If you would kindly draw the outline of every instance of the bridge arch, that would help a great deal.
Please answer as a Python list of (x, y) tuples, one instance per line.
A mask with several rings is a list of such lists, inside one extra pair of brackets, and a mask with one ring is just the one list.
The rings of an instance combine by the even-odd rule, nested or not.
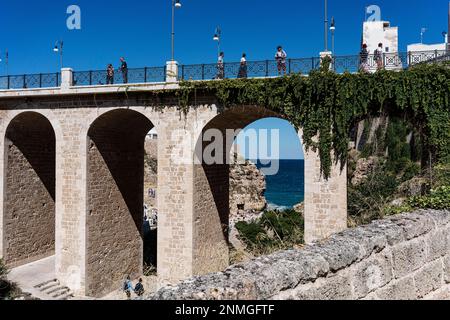
[(117, 109), (105, 113), (98, 117), (91, 125), (88, 131), (87, 156), (87, 180), (86, 249), (86, 291), (87, 295), (99, 297), (119, 288), (126, 275), (142, 276), (143, 268), (143, 206), (144, 172), (144, 144), (146, 135), (154, 126), (152, 122), (140, 112), (127, 109)]
[(3, 207), (3, 232), (2, 237), (3, 257), (7, 264), (12, 267), (21, 265), (54, 255), (55, 251), (55, 212), (56, 196), (55, 192), (56, 186), (56, 140), (55, 131), (47, 116), (34, 111), (25, 111), (14, 115), (10, 120), (4, 134), (3, 164), (3, 192), (4, 196)]
[[(229, 222), (229, 177), (230, 167), (224, 158), (222, 164), (206, 164), (203, 160), (203, 152), (207, 144), (202, 139), (204, 133), (210, 129), (219, 130), (225, 137), (227, 130), (243, 129), (255, 121), (272, 117), (284, 119), (284, 117), (263, 107), (257, 106), (236, 106), (219, 113), (204, 126), (196, 146), (195, 155), (197, 162), (194, 166), (194, 228), (193, 259), (195, 274), (202, 274), (225, 269), (229, 264), (228, 226)], [(318, 153), (308, 150), (303, 150), (305, 155), (305, 170), (304, 174), (305, 182), (305, 237), (307, 242), (312, 242), (326, 237), (347, 227), (346, 194), (346, 170), (340, 170), (339, 166), (334, 167), (330, 178), (326, 180), (322, 177), (320, 169), (320, 159)], [(229, 157), (231, 149), (231, 144), (224, 143), (223, 157)], [(298, 136), (302, 138), (302, 132), (299, 128)]]

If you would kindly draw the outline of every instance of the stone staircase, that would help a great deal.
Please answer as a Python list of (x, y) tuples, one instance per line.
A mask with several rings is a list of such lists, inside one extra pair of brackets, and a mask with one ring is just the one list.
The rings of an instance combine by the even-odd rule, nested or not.
[(73, 292), (67, 287), (60, 284), (59, 280), (55, 279), (50, 280), (34, 286), (34, 295), (38, 298), (42, 300), (69, 300), (74, 297)]

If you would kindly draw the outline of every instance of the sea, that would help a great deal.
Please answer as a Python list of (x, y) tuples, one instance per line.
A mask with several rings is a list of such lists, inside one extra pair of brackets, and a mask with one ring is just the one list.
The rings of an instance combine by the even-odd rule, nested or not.
[[(296, 205), (304, 201), (304, 160), (279, 160), (279, 171), (274, 175), (266, 175), (266, 181), (267, 185), (266, 198), (268, 202), (268, 210), (282, 210), (291, 209)], [(260, 161), (255, 161), (259, 170), (264, 169), (266, 166)]]

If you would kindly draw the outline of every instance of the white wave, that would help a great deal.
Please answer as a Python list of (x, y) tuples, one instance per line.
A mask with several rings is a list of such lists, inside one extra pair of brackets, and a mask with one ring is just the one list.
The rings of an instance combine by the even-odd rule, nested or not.
[(270, 211), (283, 211), (288, 210), (293, 208), (291, 207), (278, 205), (273, 203), (268, 203), (268, 205), (267, 209)]

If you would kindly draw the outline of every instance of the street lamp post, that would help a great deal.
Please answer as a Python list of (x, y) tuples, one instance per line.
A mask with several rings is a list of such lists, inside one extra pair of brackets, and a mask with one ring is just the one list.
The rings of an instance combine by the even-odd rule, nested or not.
[(335, 32), (336, 28), (335, 25), (335, 21), (334, 17), (332, 17), (330, 29), (332, 38), (332, 54), (335, 55)]
[(328, 52), (328, 1), (326, 0), (324, 0), (324, 8), (325, 6), (324, 13), (325, 17), (324, 26), (324, 42), (325, 52)]
[(214, 34), (213, 40), (216, 41), (217, 41), (218, 45), (218, 55), (219, 57), (221, 50), (220, 52), (221, 36), (221, 30), (219, 26), (216, 29), (215, 36)]
[(62, 40), (60, 40), (55, 43), (55, 46), (53, 50), (55, 53), (59, 53), (60, 57), (60, 67), (62, 70), (63, 66), (63, 46), (64, 44)]
[(172, 35), (171, 39), (172, 51), (172, 61), (175, 61), (175, 9), (183, 7), (182, 6), (180, 0), (172, 0)]

